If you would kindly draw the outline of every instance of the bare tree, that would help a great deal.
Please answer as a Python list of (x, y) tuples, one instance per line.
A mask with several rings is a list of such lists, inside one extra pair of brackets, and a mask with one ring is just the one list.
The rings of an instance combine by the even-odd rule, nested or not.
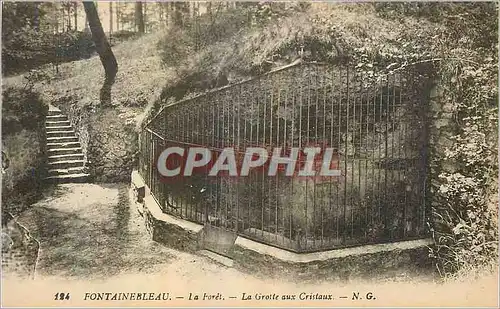
[(66, 6), (68, 14), (68, 24), (67, 29), (69, 32), (72, 28), (71, 23), (72, 15), (71, 17), (71, 12), (72, 4), (70, 3), (69, 2)]
[(121, 30), (120, 29), (120, 22), (121, 24), (120, 16), (121, 12), (120, 7), (120, 3), (117, 2), (115, 7), (116, 17), (117, 31)]
[(145, 31), (144, 18), (143, 11), (142, 2), (138, 1), (135, 5), (135, 22), (137, 29), (139, 33), (144, 33)]
[(110, 41), (112, 40), (111, 35), (112, 37), (113, 29), (113, 8), (112, 6), (113, 2), (109, 2), (109, 13), (110, 19), (109, 17), (110, 26), (109, 31)]
[(100, 96), (101, 104), (106, 105), (111, 104), (111, 88), (115, 81), (115, 78), (118, 71), (118, 65), (115, 57), (111, 49), (111, 47), (106, 37), (98, 15), (97, 9), (93, 2), (85, 1), (83, 3), (92, 36), (95, 45), (105, 72), (105, 79), (100, 92)]
[(147, 2), (145, 2), (142, 4), (143, 8), (143, 20), (145, 31), (146, 32), (150, 31), (149, 30), (148, 18), (148, 13), (147, 8), (148, 10)]
[(78, 22), (77, 24), (78, 15), (77, 10), (78, 12), (78, 4), (77, 2), (73, 2), (74, 18), (74, 28), (77, 32), (78, 28)]
[(173, 14), (173, 21), (174, 25), (181, 26), (183, 26), (184, 22), (184, 18), (189, 17), (190, 11), (189, 13), (190, 9), (189, 3), (183, 2), (174, 2), (174, 8), (175, 10)]
[(157, 2), (158, 7), (159, 17), (159, 21), (160, 25), (163, 25), (164, 20), (163, 3), (159, 2), (158, 4)]

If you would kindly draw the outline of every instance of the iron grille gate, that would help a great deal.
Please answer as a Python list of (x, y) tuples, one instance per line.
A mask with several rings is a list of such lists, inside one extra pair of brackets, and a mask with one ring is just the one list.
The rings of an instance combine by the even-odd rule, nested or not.
[[(353, 68), (302, 62), (235, 85), (226, 87), (164, 107), (142, 132), (140, 138), (140, 169), (154, 197), (166, 213), (198, 223), (221, 228), (258, 241), (296, 252), (309, 252), (365, 244), (419, 238), (425, 236), (426, 209), (425, 205), (426, 181), (426, 111), (425, 79), (412, 67), (391, 74), (377, 82), (370, 82)], [(240, 150), (253, 146), (276, 147), (302, 147), (325, 142), (338, 150), (342, 176), (325, 181), (303, 180), (282, 176), (271, 177), (256, 173), (240, 178), (193, 176), (178, 179), (175, 183), (161, 183), (154, 159), (169, 145), (202, 146), (215, 150), (230, 146)]]

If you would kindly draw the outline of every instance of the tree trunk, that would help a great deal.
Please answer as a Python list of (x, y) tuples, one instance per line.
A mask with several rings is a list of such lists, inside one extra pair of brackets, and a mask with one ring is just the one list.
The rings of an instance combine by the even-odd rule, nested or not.
[(68, 31), (71, 31), (72, 30), (71, 21), (72, 17), (71, 19), (71, 8), (69, 4), (68, 4), (67, 8), (68, 14)]
[(116, 21), (117, 27), (117, 31), (120, 31), (121, 27), (120, 29), (120, 21), (121, 23), (120, 16), (120, 11), (121, 13), (120, 7), (120, 3), (117, 2), (115, 7)]
[(105, 80), (100, 92), (100, 96), (101, 104), (105, 106), (111, 103), (111, 86), (114, 84), (116, 75), (118, 71), (118, 65), (115, 57), (111, 49), (111, 47), (106, 37), (100, 21), (96, 7), (93, 2), (84, 1), (83, 4), (92, 36), (95, 45), (105, 72)]
[(173, 2), (175, 11), (174, 12), (174, 25), (180, 26), (182, 27), (184, 23), (184, 18), (189, 17), (189, 3), (181, 2)]
[(136, 2), (135, 7), (135, 21), (137, 30), (139, 33), (143, 33), (145, 32), (144, 19), (143, 13), (142, 2)]
[(109, 2), (109, 8), (110, 20), (109, 18), (110, 26), (109, 31), (110, 41), (110, 43), (112, 39), (113, 27), (113, 12), (112, 3), (114, 2)]
[(74, 27), (77, 32), (78, 30), (78, 26), (77, 22), (78, 12), (77, 14), (78, 7), (78, 3), (76, 2), (73, 3), (74, 15)]
[(211, 2), (207, 2), (207, 13), (210, 19), (211, 22), (213, 19), (212, 4)]
[(147, 9), (148, 7), (146, 2), (145, 2), (142, 4), (143, 8), (143, 19), (144, 27), (146, 34), (149, 31), (148, 26), (148, 13)]
[(163, 17), (163, 7), (162, 3), (157, 3), (158, 7), (159, 17), (159, 24), (162, 25), (163, 25), (164, 20)]
[(172, 20), (172, 15), (174, 10), (173, 9), (173, 2), (167, 2), (165, 3), (166, 7), (166, 16), (165, 21), (166, 19), (166, 25), (169, 26)]
[(40, 22), (39, 9), (39, 5), (38, 3), (34, 3), (35, 9), (34, 24), (34, 28), (36, 32), (38, 32), (40, 27)]
[(65, 10), (64, 6), (61, 6), (60, 12), (62, 12), (62, 20), (61, 18), (62, 26), (62, 32), (65, 32), (66, 27), (66, 23)]

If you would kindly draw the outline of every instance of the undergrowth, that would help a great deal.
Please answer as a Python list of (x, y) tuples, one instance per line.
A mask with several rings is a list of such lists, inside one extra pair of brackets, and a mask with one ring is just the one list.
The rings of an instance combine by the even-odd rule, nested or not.
[(395, 67), (400, 66), (404, 58), (434, 64), (434, 73), (443, 92), (439, 97), (439, 104), (446, 108), (443, 116), (452, 120), (439, 130), (449, 133), (447, 143), (431, 150), (430, 164), (433, 171), (430, 176), (432, 200), (432, 215), (429, 219), (429, 226), (436, 244), (430, 248), (430, 256), (434, 259), (437, 271), (445, 279), (457, 279), (472, 278), (497, 271), (498, 267), (498, 84), (498, 5), (494, 3), (448, 3), (444, 4), (430, 3), (395, 3), (386, 5), (376, 4), (377, 13), (385, 18), (402, 19), (411, 16), (438, 23), (443, 26), (431, 36), (412, 39), (410, 30), (403, 39), (402, 48), (396, 54), (400, 60), (395, 62)]
[(12, 88), (3, 89), (2, 106), (2, 154), (4, 162), (8, 162), (8, 166), (2, 171), (2, 212), (6, 211), (14, 215), (21, 212), (40, 197), (44, 178), (45, 148), (44, 122), (49, 108), (32, 89)]

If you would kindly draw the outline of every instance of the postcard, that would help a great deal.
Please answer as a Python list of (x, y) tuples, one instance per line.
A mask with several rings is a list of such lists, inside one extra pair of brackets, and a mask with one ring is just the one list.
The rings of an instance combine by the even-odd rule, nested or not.
[(2, 1), (2, 307), (499, 307), (498, 250), (498, 2), (427, 2), (143, 1), (60, 1), (54, 2)]

